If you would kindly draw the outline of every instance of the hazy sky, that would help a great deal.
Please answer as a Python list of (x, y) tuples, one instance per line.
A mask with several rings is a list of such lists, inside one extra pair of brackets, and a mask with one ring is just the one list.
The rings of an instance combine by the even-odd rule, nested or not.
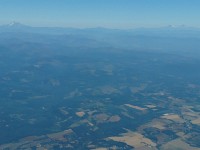
[(30, 25), (37, 26), (45, 26), (88, 27), (106, 27), (123, 28), (156, 26), (177, 25), (197, 26), (200, 27), (200, 0), (0, 0), (0, 24), (5, 24), (9, 23), (13, 21), (19, 22)]

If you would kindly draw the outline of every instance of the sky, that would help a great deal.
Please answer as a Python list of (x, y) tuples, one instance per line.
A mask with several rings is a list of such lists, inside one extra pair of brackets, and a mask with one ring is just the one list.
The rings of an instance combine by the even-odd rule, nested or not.
[(0, 24), (7, 24), (14, 21), (19, 22), (23, 24), (34, 26), (48, 26), (71, 27), (77, 27), (81, 28), (90, 27), (97, 27), (120, 28), (149, 27), (158, 27), (172, 25), (176, 26), (183, 25), (195, 27), (200, 27), (200, 0), (0, 0)]

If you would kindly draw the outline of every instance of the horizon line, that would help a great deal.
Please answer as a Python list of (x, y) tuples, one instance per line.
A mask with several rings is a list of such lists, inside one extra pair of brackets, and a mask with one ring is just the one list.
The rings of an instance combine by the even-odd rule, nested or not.
[(170, 28), (174, 29), (183, 28), (193, 28), (200, 29), (200, 27), (194, 26), (188, 26), (183, 24), (177, 25), (173, 25), (169, 24), (167, 25), (163, 25), (157, 26), (159, 25), (143, 26), (127, 27), (116, 27), (100, 26), (92, 26), (84, 27), (68, 26), (45, 26), (41, 25), (41, 26), (36, 25), (32, 25), (28, 24), (15, 21), (13, 21), (9, 23), (0, 23), (0, 26), (16, 26), (18, 25), (36, 28), (64, 28), (81, 29), (98, 29), (96, 28), (102, 29), (100, 28), (104, 29), (121, 30), (122, 30), (140, 29), (141, 28), (146, 29), (151, 28), (149, 29), (164, 28)]

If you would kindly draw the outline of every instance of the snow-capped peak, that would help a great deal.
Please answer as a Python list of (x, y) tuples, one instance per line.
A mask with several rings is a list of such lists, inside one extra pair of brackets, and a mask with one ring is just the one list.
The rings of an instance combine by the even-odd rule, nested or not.
[(15, 22), (11, 22), (11, 23), (7, 25), (11, 27), (16, 26), (24, 26), (22, 24), (14, 21)]

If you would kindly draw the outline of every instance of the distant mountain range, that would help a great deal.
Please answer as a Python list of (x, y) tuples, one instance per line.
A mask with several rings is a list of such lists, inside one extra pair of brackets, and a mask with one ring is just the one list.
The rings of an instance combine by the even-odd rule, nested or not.
[(200, 28), (196, 28), (183, 26), (174, 26), (170, 25), (165, 27), (153, 28), (145, 28), (125, 29), (118, 29), (98, 28), (86, 28), (82, 29), (74, 28), (54, 27), (33, 27), (25, 25), (20, 23), (14, 22), (11, 23), (6, 25), (1, 25), (0, 28), (0, 33), (5, 32), (16, 32), (31, 33), (50, 34), (59, 34), (57, 35), (64, 34), (84, 35), (99, 37), (107, 35), (114, 35), (119, 36), (117, 35), (124, 36), (122, 35), (130, 36), (135, 35), (150, 36), (169, 37), (200, 37)]
[(94, 28), (87, 28), (83, 29), (73, 28), (51, 27), (33, 27), (14, 22), (10, 24), (0, 26), (0, 46), (9, 48), (14, 47), (26, 47), (26, 45), (31, 45), (34, 47), (47, 47), (51, 49), (66, 49), (66, 47), (75, 48), (103, 49), (112, 50), (112, 49), (125, 50), (142, 50), (147, 51), (168, 52), (179, 52), (183, 53), (184, 52), (188, 54), (191, 53), (194, 55), (198, 54), (200, 55), (200, 28), (193, 28), (182, 26), (176, 27), (170, 26), (159, 28), (145, 28), (129, 29), (125, 30), (121, 29)]

